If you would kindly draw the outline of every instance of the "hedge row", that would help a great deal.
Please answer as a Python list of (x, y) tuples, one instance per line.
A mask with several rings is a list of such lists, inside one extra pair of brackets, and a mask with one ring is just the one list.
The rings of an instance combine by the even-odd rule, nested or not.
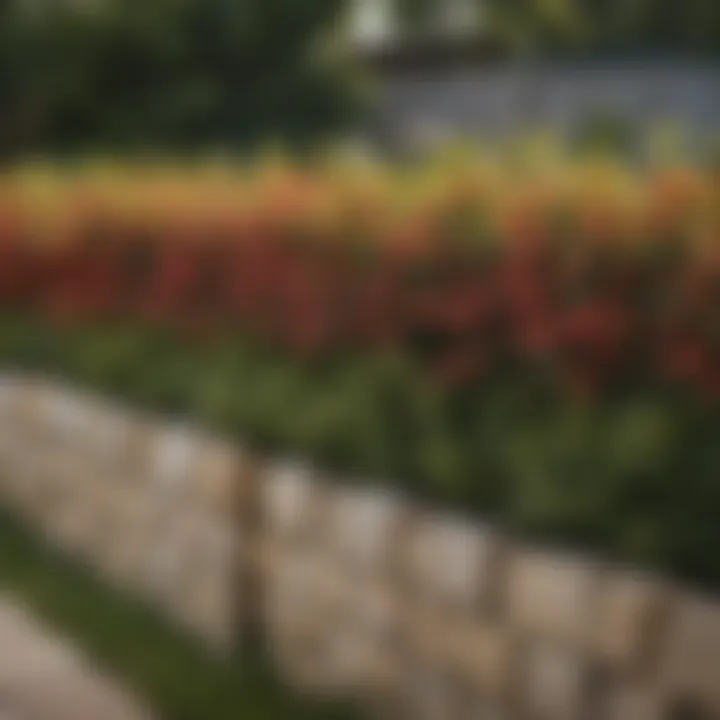
[(87, 170), (64, 177), (33, 172), (6, 176), (0, 198), (0, 288), (2, 361), (60, 373), (151, 406), (192, 415), (277, 450), (305, 455), (340, 473), (406, 483), (415, 492), (495, 514), (514, 529), (595, 545), (620, 558), (650, 562), (712, 582), (720, 579), (720, 235), (720, 191), (712, 170), (681, 167), (632, 170), (608, 163), (518, 164), (485, 161), (399, 172), (361, 166), (294, 168), (272, 165), (241, 174), (219, 170), (183, 174), (117, 169), (110, 175)]

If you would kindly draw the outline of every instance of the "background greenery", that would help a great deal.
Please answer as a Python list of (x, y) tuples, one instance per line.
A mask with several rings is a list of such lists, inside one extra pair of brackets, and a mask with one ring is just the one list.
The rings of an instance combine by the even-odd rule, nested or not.
[(356, 103), (348, 70), (327, 53), (319, 53), (324, 36), (333, 29), (342, 8), (342, 0), (152, 0), (115, 0), (109, 3), (81, 0), (59, 3), (5, 2), (0, 6), (0, 146), (7, 153), (50, 150), (56, 152), (95, 147), (119, 149), (205, 147), (209, 145), (247, 147), (255, 141), (275, 136), (300, 143), (344, 125)]
[(532, 48), (546, 54), (555, 53), (577, 55), (660, 55), (717, 57), (720, 47), (720, 5), (714, 0), (689, 0), (679, 3), (674, 0), (490, 0), (490, 24), (516, 48)]
[[(70, 152), (79, 148), (122, 151), (144, 149), (185, 151), (195, 147), (244, 148), (273, 137), (299, 146), (337, 134), (362, 117), (363, 106), (358, 71), (343, 48), (341, 23), (351, 0), (129, 0), (68, 0), (50, 3), (37, 0), (2, 0), (0, 7), (0, 157), (28, 152)], [(478, 0), (483, 31), (498, 40), (498, 48), (504, 56), (526, 55), (537, 58), (558, 55), (565, 58), (649, 55), (717, 58), (720, 51), (720, 2), (711, 0), (560, 0)], [(436, 0), (394, 0), (406, 28), (437, 26), (432, 14), (443, 4)]]

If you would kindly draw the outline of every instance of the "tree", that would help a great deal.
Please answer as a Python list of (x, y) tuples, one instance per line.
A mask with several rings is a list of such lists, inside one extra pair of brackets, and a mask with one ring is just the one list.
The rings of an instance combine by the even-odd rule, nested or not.
[(29, 7), (6, 0), (0, 11), (0, 115), (5, 118), (35, 117), (27, 143), (44, 150), (96, 146), (130, 147), (156, 146), (189, 147), (211, 144), (244, 146), (262, 137), (276, 136), (299, 142), (334, 128), (349, 118), (354, 106), (344, 66), (321, 61), (314, 51), (318, 39), (332, 27), (342, 9), (342, 0), (151, 0), (117, 0), (101, 3), (52, 3)]
[(523, 50), (531, 49), (544, 53), (558, 51), (588, 54), (627, 53), (651, 53), (694, 55), (716, 55), (720, 50), (720, 4), (715, 0), (686, 0), (681, 5), (675, 0), (488, 0), (492, 27), (514, 47)]

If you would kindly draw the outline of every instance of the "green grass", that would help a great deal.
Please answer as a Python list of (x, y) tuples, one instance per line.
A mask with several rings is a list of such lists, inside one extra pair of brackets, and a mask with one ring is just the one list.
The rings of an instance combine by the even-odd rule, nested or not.
[(194, 641), (178, 632), (147, 608), (126, 598), (95, 580), (88, 571), (60, 556), (15, 520), (0, 512), (0, 587), (27, 604), (31, 610), (77, 642), (101, 667), (123, 679), (151, 704), (162, 720), (311, 720), (340, 720), (355, 717), (348, 709), (310, 703), (309, 699), (294, 696), (275, 679), (259, 649), (247, 650), (230, 659), (218, 660), (208, 657)]

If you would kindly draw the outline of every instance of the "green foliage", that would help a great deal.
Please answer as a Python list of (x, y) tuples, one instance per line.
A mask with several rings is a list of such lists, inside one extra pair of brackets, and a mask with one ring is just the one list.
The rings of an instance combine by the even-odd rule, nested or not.
[(588, 116), (578, 129), (578, 146), (581, 151), (601, 153), (605, 155), (614, 154), (629, 157), (634, 149), (641, 145), (640, 132), (642, 128), (634, 126), (632, 122), (625, 119), (620, 115), (607, 112), (599, 112)]
[(435, 384), (408, 360), (391, 355), (340, 355), (314, 367), (239, 339), (188, 348), (187, 341), (147, 328), (99, 328), (81, 331), (57, 331), (26, 320), (4, 319), (0, 325), (0, 362), (5, 367), (28, 367), (50, 371), (149, 409), (183, 415), (208, 424), (268, 452), (297, 454), (340, 476), (402, 485), (411, 495), (490, 515), (519, 533), (597, 548), (612, 558), (646, 563), (713, 584), (720, 582), (720, 523), (716, 522), (720, 498), (720, 418), (716, 407), (640, 389), (625, 397), (605, 397), (590, 404), (560, 399), (545, 388), (542, 378), (519, 377), (509, 369), (506, 376), (456, 393)]
[(604, 53), (673, 53), (716, 56), (720, 47), (720, 5), (714, 0), (688, 0), (680, 5), (674, 0), (491, 0), (489, 6), (492, 26), (517, 50), (543, 52)]
[(258, 139), (278, 136), (298, 143), (338, 127), (351, 117), (355, 107), (345, 68), (336, 63), (320, 62), (314, 53), (317, 40), (331, 30), (341, 10), (341, 0), (309, 0), (298, 4), (281, 0), (120, 0), (110, 3), (82, 3), (9, 3), (0, 10), (0, 113), (6, 123), (0, 138), (7, 154), (13, 147), (25, 150), (177, 148), (216, 145), (241, 148)]
[(400, 27), (412, 33), (415, 32), (432, 31), (436, 23), (437, 17), (438, 3), (433, 0), (396, 0), (395, 5), (396, 14)]

